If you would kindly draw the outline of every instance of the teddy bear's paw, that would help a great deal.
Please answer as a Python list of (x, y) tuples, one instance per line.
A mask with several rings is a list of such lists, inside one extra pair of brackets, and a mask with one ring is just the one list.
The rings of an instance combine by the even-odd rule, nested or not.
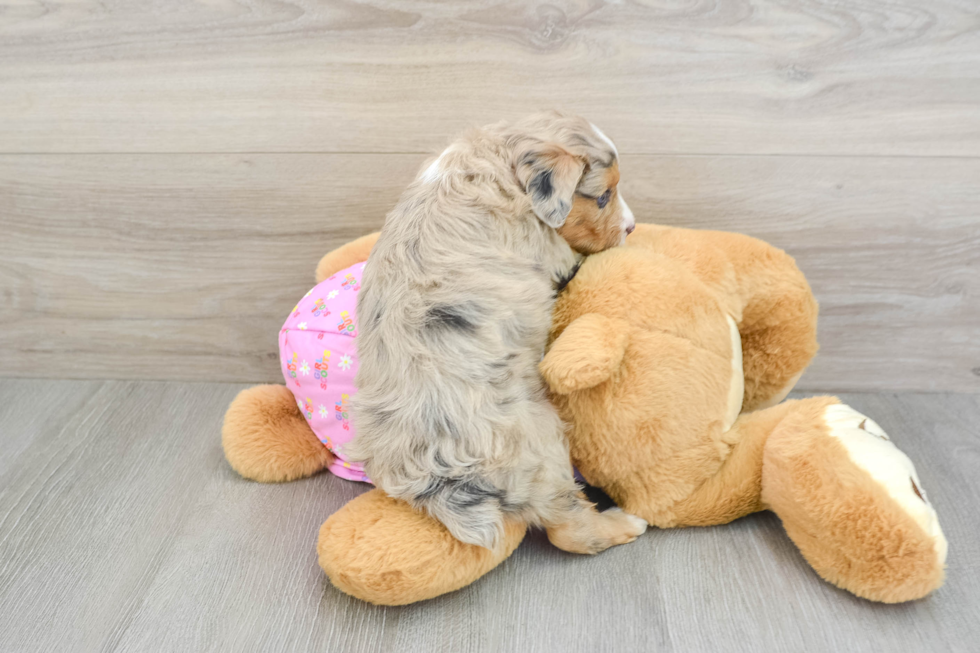
[(826, 407), (824, 418), (831, 435), (843, 444), (852, 462), (871, 477), (903, 511), (911, 517), (934, 541), (938, 564), (944, 564), (947, 553), (947, 542), (940, 527), (937, 513), (928, 498), (912, 462), (890, 439), (883, 429), (875, 422), (849, 406), (842, 404), (837, 404)]
[(763, 456), (762, 501), (780, 517), (787, 532), (805, 558), (823, 578), (866, 599), (891, 603), (919, 599), (942, 585), (947, 546), (935, 510), (927, 498), (912, 463), (875, 421), (830, 397), (814, 397), (787, 404), (786, 415), (767, 440)]
[(647, 522), (641, 518), (624, 512), (618, 508), (612, 508), (600, 513), (591, 507), (586, 510), (576, 513), (576, 517), (566, 523), (547, 528), (549, 540), (557, 547), (568, 552), (593, 555), (613, 546), (629, 543), (635, 540), (647, 530)]
[(328, 467), (334, 460), (333, 455), (317, 438), (297, 408), (295, 397), (287, 387), (279, 385), (263, 385), (245, 389), (233, 400), (226, 413), (222, 433), (222, 443), (227, 461), (243, 477), (261, 482), (282, 482), (307, 477)]

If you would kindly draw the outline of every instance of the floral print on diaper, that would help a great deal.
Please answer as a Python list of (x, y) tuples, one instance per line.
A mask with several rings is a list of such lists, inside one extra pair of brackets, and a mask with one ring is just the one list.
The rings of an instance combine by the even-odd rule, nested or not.
[(335, 459), (329, 468), (331, 472), (346, 479), (370, 482), (359, 464), (350, 462), (345, 455), (345, 447), (355, 436), (356, 425), (352, 422), (350, 408), (356, 394), (354, 382), (358, 368), (356, 349), (357, 322), (356, 315), (356, 301), (365, 264), (360, 263), (340, 272), (319, 284), (304, 296), (290, 313), (281, 330), (279, 340), (282, 371), (288, 387), (293, 393), (300, 411), (318, 438), (334, 454)]

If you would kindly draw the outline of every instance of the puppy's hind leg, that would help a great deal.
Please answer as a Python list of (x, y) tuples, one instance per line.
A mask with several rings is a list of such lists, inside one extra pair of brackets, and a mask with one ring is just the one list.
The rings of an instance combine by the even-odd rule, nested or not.
[(557, 547), (568, 552), (584, 554), (596, 554), (612, 546), (631, 542), (646, 531), (647, 523), (642, 519), (624, 512), (618, 508), (613, 508), (600, 513), (596, 510), (595, 506), (581, 495), (576, 495), (572, 501), (571, 508), (562, 514), (562, 521), (547, 526), (548, 539)]

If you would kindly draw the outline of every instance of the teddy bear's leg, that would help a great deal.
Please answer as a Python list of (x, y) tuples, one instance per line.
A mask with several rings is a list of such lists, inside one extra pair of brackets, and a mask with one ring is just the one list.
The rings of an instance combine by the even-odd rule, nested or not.
[(775, 406), (782, 402), (789, 394), (803, 375), (803, 370), (788, 379), (781, 388), (775, 389), (771, 389), (767, 392), (762, 394), (758, 393), (758, 384), (752, 392), (754, 396), (750, 400), (750, 407), (745, 410), (761, 410)]
[(307, 477), (329, 466), (333, 461), (333, 456), (318, 439), (300, 413), (293, 395), (287, 387), (279, 385), (263, 385), (246, 389), (239, 393), (227, 410), (222, 431), (222, 442), (226, 458), (231, 466), (244, 477), (261, 482), (281, 482)]
[(352, 596), (379, 605), (402, 605), (436, 597), (469, 585), (505, 560), (516, 548), (524, 537), (526, 525), (515, 521), (506, 521), (503, 536), (495, 551), (456, 540), (442, 524), (424, 512), (416, 511), (406, 502), (389, 497), (382, 490), (374, 489), (356, 498), (330, 517), (321, 527), (317, 548), (320, 564), (335, 587)]
[(942, 585), (947, 546), (936, 513), (927, 498), (910, 460), (890, 441), (882, 429), (870, 419), (831, 397), (818, 397), (797, 402), (766, 442), (763, 459), (762, 501), (779, 515), (789, 536), (816, 571), (828, 581), (859, 596), (877, 601), (898, 602), (920, 598)]
[(358, 263), (366, 261), (371, 250), (379, 237), (380, 232), (375, 232), (345, 244), (323, 256), (317, 266), (315, 273), (315, 282), (320, 283), (337, 272)]
[(699, 486), (690, 496), (670, 507), (654, 523), (659, 527), (700, 526), (723, 524), (766, 508), (762, 500), (762, 485), (763, 451), (770, 435), (793, 409), (794, 402), (788, 402), (769, 409), (740, 415), (730, 430), (723, 435), (723, 442), (731, 447), (728, 455), (716, 473)]
[(818, 307), (808, 283), (789, 255), (765, 243), (751, 239), (738, 239), (731, 236), (742, 247), (732, 256), (745, 304), (739, 326), (742, 342), (745, 389), (743, 408), (746, 412), (774, 406), (785, 398), (799, 379), (817, 351), (816, 331)]

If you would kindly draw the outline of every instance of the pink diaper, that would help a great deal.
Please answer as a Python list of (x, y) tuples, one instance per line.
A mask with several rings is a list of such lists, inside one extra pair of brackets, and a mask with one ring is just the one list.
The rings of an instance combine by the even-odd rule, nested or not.
[(349, 402), (355, 391), (354, 380), (358, 365), (355, 346), (356, 324), (356, 300), (365, 263), (358, 263), (321, 282), (304, 296), (290, 314), (280, 332), (279, 347), (285, 382), (295, 396), (301, 412), (318, 438), (337, 458), (328, 470), (341, 477), (350, 480), (370, 482), (362, 467), (345, 459), (344, 448), (354, 437), (354, 429), (349, 420)]

